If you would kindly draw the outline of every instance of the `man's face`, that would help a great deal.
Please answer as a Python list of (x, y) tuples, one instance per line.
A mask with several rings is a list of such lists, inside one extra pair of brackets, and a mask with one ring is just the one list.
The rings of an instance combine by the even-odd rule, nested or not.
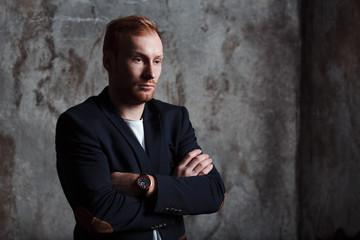
[(146, 102), (152, 99), (156, 88), (157, 82), (161, 73), (161, 68), (163, 56), (163, 49), (161, 40), (156, 33), (146, 33), (145, 35), (135, 36), (129, 36), (124, 39), (116, 58), (116, 56), (111, 57), (110, 61), (109, 78), (109, 89), (117, 99), (118, 103), (123, 104), (138, 105)]

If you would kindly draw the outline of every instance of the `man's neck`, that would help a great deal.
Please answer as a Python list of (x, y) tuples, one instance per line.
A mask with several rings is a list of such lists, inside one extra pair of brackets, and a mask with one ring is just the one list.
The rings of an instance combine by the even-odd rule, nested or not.
[(109, 87), (108, 92), (111, 101), (114, 105), (115, 107), (122, 117), (127, 119), (134, 120), (140, 120), (142, 117), (145, 106), (145, 103), (132, 103), (128, 101), (125, 100), (127, 99), (121, 99), (116, 93), (112, 92), (110, 88)]
[(132, 120), (140, 120), (142, 117), (145, 105), (145, 103), (138, 105), (133, 105), (117, 104), (116, 107), (121, 116), (124, 118)]
[(125, 103), (127, 102), (123, 101), (115, 96), (109, 91), (109, 96), (112, 102), (117, 110), (123, 118), (134, 120), (139, 120), (142, 118), (143, 110), (144, 112), (145, 103), (137, 104)]

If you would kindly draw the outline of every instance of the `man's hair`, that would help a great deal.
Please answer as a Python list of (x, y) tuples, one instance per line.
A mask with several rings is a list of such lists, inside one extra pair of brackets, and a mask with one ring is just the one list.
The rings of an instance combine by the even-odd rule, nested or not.
[(152, 21), (145, 17), (141, 16), (129, 16), (126, 17), (115, 19), (108, 23), (107, 26), (103, 46), (103, 52), (108, 51), (112, 52), (117, 54), (121, 43), (124, 38), (131, 35), (140, 36), (149, 33), (156, 33), (161, 38), (160, 34), (156, 26)]

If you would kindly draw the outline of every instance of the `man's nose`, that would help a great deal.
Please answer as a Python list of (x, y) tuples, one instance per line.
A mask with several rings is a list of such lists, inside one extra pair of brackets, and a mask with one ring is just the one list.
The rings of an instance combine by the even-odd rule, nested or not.
[(144, 76), (145, 80), (150, 80), (155, 78), (156, 76), (153, 64), (152, 63), (148, 63), (146, 66), (146, 67), (144, 71)]

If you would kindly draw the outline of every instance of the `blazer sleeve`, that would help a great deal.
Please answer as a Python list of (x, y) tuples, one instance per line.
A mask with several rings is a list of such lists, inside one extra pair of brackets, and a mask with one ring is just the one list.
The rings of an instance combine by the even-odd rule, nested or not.
[[(201, 176), (187, 177), (178, 178), (170, 176), (159, 175), (155, 175), (158, 185), (157, 200), (155, 204), (154, 212), (178, 215), (187, 215), (213, 213), (221, 209), (223, 205), (225, 197), (225, 187), (222, 179), (215, 166), (209, 174)], [(179, 132), (177, 148), (177, 159), (181, 160), (188, 152), (197, 148), (200, 148), (197, 143), (194, 130), (189, 119), (188, 113), (185, 107), (182, 107), (182, 119), (181, 128)]]
[(110, 180), (110, 170), (106, 156), (102, 150), (101, 144), (98, 140), (92, 129), (87, 125), (85, 120), (70, 112), (66, 112), (60, 116), (57, 123), (56, 134), (57, 170), (65, 194), (74, 212), (77, 221), (82, 227), (91, 232), (106, 233), (125, 231), (141, 231), (150, 230), (155, 224), (165, 223), (170, 226), (175, 220), (167, 216), (149, 211), (145, 201), (134, 197), (123, 195), (118, 193), (111, 187)]

